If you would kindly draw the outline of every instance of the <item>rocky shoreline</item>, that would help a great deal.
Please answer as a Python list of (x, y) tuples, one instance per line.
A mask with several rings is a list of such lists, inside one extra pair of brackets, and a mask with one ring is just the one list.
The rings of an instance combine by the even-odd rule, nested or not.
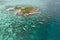
[(7, 11), (17, 11), (16, 15), (19, 16), (31, 16), (35, 14), (39, 13), (40, 9), (39, 8), (30, 6), (26, 7), (15, 6), (15, 7), (8, 8)]

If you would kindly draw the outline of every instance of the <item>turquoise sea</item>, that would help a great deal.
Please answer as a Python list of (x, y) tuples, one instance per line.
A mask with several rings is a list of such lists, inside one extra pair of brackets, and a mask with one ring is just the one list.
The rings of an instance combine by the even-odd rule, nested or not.
[[(57, 0), (58, 1), (54, 0), (53, 1), (51, 0), (0, 0), (0, 40), (60, 40), (60, 21), (59, 16), (60, 18), (59, 13), (60, 13), (59, 10), (60, 8), (58, 7), (60, 7), (58, 3), (55, 3), (59, 1)], [(17, 6), (15, 5), (25, 6), (30, 5), (35, 7), (39, 7), (40, 8), (40, 12), (38, 14), (31, 16), (27, 17), (21, 16), (16, 16), (15, 14), (16, 12), (7, 11), (6, 9), (11, 6)]]

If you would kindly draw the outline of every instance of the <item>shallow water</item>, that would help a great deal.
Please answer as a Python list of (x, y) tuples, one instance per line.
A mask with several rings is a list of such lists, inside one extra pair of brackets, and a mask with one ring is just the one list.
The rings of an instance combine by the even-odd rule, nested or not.
[[(56, 38), (56, 40), (60, 40), (53, 36), (57, 35), (57, 34), (54, 34), (55, 32), (54, 32), (54, 29), (56, 31), (56, 27), (55, 26), (57, 26), (57, 24), (54, 23), (54, 18), (56, 20), (51, 14), (52, 14), (52, 11), (54, 11), (52, 10), (53, 8), (51, 8), (53, 6), (51, 5), (51, 7), (49, 7), (50, 5), (48, 4), (50, 1), (44, 1), (44, 0), (18, 0), (18, 1), (17, 0), (5, 0), (5, 1), (1, 1), (1, 3), (0, 3), (0, 40), (55, 40), (55, 38)], [(17, 16), (15, 15), (15, 12), (11, 12), (6, 10), (7, 6), (23, 5), (23, 6), (26, 6), (26, 5), (32, 5), (32, 6), (35, 6), (40, 8), (40, 13), (37, 14), (29, 17)], [(51, 16), (51, 18), (48, 18), (48, 16)], [(50, 10), (49, 8), (51, 8)], [(49, 12), (50, 11), (50, 12)], [(55, 29), (54, 28), (55, 28)], [(54, 35), (53, 34), (54, 34)], [(52, 38), (51, 37), (52, 37)]]

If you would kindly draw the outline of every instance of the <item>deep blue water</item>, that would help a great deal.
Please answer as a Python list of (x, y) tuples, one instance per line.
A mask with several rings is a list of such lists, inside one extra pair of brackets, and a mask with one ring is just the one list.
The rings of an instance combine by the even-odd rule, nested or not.
[(50, 10), (52, 17), (49, 30), (49, 35), (48, 40), (60, 40), (60, 10), (59, 12), (60, 8), (60, 0), (54, 0), (50, 2)]

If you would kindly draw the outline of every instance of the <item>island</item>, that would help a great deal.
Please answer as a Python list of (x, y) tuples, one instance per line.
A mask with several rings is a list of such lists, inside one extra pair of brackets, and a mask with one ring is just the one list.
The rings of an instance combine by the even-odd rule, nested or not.
[(37, 13), (39, 13), (40, 9), (39, 8), (30, 6), (26, 7), (15, 6), (15, 7), (7, 9), (10, 11), (17, 11), (16, 15), (19, 16), (31, 16)]

